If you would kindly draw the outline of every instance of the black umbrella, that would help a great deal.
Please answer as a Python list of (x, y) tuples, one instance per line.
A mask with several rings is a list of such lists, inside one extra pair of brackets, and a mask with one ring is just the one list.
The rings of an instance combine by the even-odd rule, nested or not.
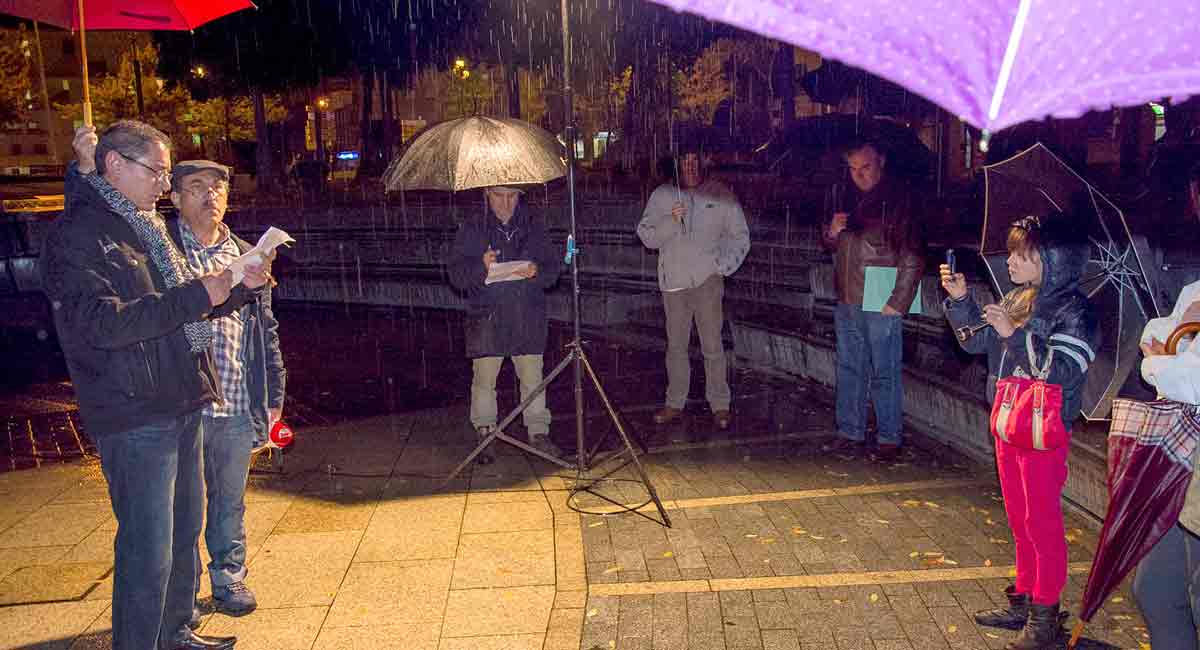
[(1100, 326), (1101, 342), (1089, 371), (1083, 394), (1082, 412), (1087, 419), (1106, 419), (1111, 409), (1111, 403), (1140, 358), (1138, 345), (1141, 332), (1147, 321), (1159, 315), (1155, 296), (1121, 210), (1088, 183), (1040, 142), (1004, 161), (984, 167), (986, 189), (983, 233), (980, 251), (987, 262), (992, 280), (1002, 295), (1012, 288), (1006, 266), (1008, 230), (1013, 222), (1027, 215), (1043, 216), (1057, 210), (1069, 216), (1092, 242), (1092, 252), (1081, 283), (1081, 290), (1089, 297)]

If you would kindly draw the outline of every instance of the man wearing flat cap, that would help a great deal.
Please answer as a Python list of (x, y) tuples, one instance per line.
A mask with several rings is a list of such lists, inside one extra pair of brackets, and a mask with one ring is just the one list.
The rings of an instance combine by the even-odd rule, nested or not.
[[(211, 320), (213, 357), (224, 399), (203, 408), (203, 446), (207, 507), (207, 520), (204, 535), (210, 557), (209, 570), (215, 611), (232, 616), (248, 615), (257, 605), (254, 595), (246, 586), (245, 488), (252, 451), (267, 442), (270, 427), (281, 418), (284, 399), (285, 373), (277, 331), (278, 324), (272, 312), (270, 286), (266, 286), (250, 301), (229, 315)], [(228, 204), (230, 171), (226, 166), (205, 159), (176, 163), (171, 178), (171, 199), (179, 215), (169, 223), (169, 231), (193, 272), (201, 275), (228, 267), (234, 260), (251, 249), (252, 245), (233, 234), (224, 221)]]

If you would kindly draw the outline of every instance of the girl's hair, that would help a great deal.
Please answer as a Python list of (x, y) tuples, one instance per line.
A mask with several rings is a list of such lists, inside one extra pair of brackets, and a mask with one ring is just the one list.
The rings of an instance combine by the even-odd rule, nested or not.
[[(1027, 258), (1038, 252), (1042, 240), (1040, 219), (1036, 216), (1027, 216), (1013, 224), (1009, 230), (1006, 243), (1009, 252)], [(1038, 294), (1038, 285), (1028, 284), (1011, 289), (1004, 297), (1002, 304), (1017, 327), (1021, 326), (1026, 322), (1032, 313), (1035, 300)]]

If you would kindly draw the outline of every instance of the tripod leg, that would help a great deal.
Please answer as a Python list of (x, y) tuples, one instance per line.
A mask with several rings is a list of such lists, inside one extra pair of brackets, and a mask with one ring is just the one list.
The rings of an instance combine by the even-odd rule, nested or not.
[(478, 446), (455, 468), (439, 486), (439, 490), (444, 488), (462, 472), (481, 453), (497, 438), (514, 445), (523, 450), (568, 469), (575, 469), (572, 465), (526, 444), (503, 433), (504, 429), (522, 413), (538, 394), (542, 393), (549, 384), (560, 374), (564, 371), (571, 361), (575, 353), (573, 349), (519, 405), (504, 418), (489, 435), (482, 439)]
[(624, 444), (635, 466), (643, 484), (656, 507), (666, 527), (672, 527), (670, 519), (652, 483), (645, 470), (631, 441), (611, 403), (599, 379), (583, 351), (578, 349), (580, 359), (598, 393)]

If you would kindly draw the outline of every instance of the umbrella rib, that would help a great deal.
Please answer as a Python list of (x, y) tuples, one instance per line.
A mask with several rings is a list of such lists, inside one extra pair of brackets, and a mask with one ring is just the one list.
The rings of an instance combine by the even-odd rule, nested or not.
[(993, 121), (997, 118), (1002, 100), (1007, 87), (1019, 45), (1030, 10), (1031, 0), (1021, 0), (1002, 62), (998, 78), (989, 109), (988, 116), (989, 121)]

